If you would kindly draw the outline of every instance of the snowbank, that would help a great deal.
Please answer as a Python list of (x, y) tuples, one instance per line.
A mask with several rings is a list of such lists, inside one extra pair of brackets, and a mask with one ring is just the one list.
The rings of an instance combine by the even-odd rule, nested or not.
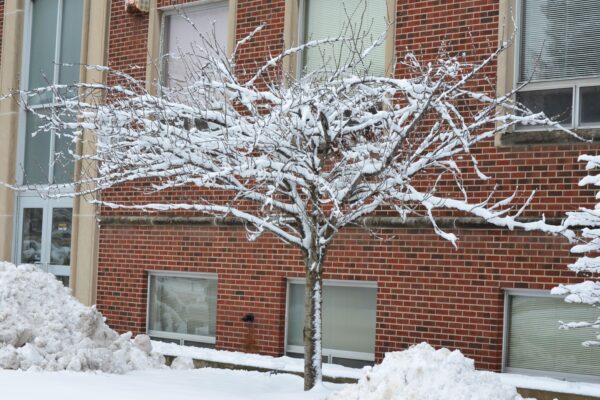
[(472, 400), (521, 400), (522, 398), (516, 391), (515, 387), (503, 384), (497, 374), (490, 372), (475, 371), (473, 360), (464, 357), (459, 350), (451, 351), (447, 349), (436, 350), (426, 343), (421, 343), (405, 351), (388, 353), (382, 363), (366, 370), (366, 372), (356, 385), (350, 385), (344, 389), (327, 397), (327, 400), (443, 400), (451, 399)]
[(103, 316), (93, 307), (87, 307), (78, 302), (62, 284), (51, 275), (30, 265), (15, 266), (8, 263), (0, 262), (0, 369), (45, 370), (69, 370), (78, 371), (95, 370), (114, 373), (122, 373), (133, 370), (158, 367), (163, 364), (161, 355), (151, 353), (151, 343), (147, 336), (141, 335), (131, 341), (131, 334), (119, 335), (105, 324)]
[[(304, 363), (303, 359), (293, 358), (285, 356), (281, 357), (275, 357), (263, 355), (229, 351), (187, 346), (183, 346), (176, 344), (157, 341), (152, 341), (152, 350), (161, 354), (181, 358), (197, 359), (206, 361), (269, 369), (278, 371), (289, 372), (303, 372), (304, 368)], [(359, 379), (363, 374), (361, 369), (351, 368), (334, 364), (323, 364), (323, 374), (328, 377), (335, 378), (350, 378)], [(176, 368), (180, 368), (179, 361)]]

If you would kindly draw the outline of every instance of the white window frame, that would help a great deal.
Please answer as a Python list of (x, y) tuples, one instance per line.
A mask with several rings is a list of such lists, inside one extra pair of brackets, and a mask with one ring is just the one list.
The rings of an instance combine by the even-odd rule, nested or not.
[[(290, 305), (290, 286), (293, 284), (307, 284), (304, 278), (288, 278), (286, 284), (286, 307), (285, 318), (284, 341), (284, 352), (304, 354), (304, 346), (288, 345), (287, 341), (288, 337), (288, 325)], [(327, 363), (332, 363), (332, 358), (344, 358), (360, 361), (375, 362), (375, 354), (371, 353), (358, 352), (337, 350), (333, 349), (322, 348), (323, 361)], [(373, 288), (377, 289), (377, 282), (373, 281), (328, 280), (323, 280), (323, 288), (327, 286), (337, 286), (357, 288)], [(373, 311), (377, 314), (377, 308)]]
[[(51, 238), (52, 220), (52, 209), (57, 208), (68, 208), (73, 209), (73, 202), (72, 198), (48, 199), (41, 198), (35, 188), (36, 185), (31, 185), (33, 189), (15, 193), (16, 214), (13, 224), (13, 262), (20, 263), (22, 246), (23, 208), (43, 208), (42, 243), (41, 261), (38, 265), (41, 269), (59, 276), (71, 277), (70, 266), (56, 266), (50, 264)], [(23, 42), (21, 60), (21, 75), (20, 86), (23, 91), (28, 90), (29, 82), (31, 44), (32, 36), (33, 0), (26, 0), (24, 10)], [(16, 170), (15, 174), (17, 183), (21, 185), (24, 181), (24, 165), (27, 128), (26, 120), (27, 111), (20, 106), (18, 120), (17, 141)], [(61, 45), (63, 6), (63, 0), (58, 0), (57, 9), (55, 60), (60, 59)], [(50, 153), (47, 175), (49, 181), (38, 185), (42, 186), (53, 183), (54, 175), (54, 159), (56, 135), (50, 134), (49, 155)], [(31, 110), (39, 110), (57, 105), (53, 98), (52, 102), (30, 105)], [(52, 84), (58, 83), (60, 69), (55, 64), (52, 79)]]
[[(150, 330), (149, 328), (150, 318), (150, 301), (151, 279), (158, 276), (167, 277), (186, 278), (195, 279), (212, 280), (217, 283), (217, 296), (218, 294), (218, 274), (214, 273), (181, 272), (177, 271), (151, 270), (147, 270), (147, 291), (146, 314), (146, 334), (154, 338), (173, 340), (179, 340), (181, 346), (186, 341), (190, 341), (208, 344), (214, 346), (216, 342), (216, 332), (214, 336), (207, 336), (187, 334), (182, 334), (170, 332)], [(215, 309), (215, 313), (217, 313), (217, 309)]]
[[(24, 14), (23, 43), (23, 49), (21, 69), (21, 90), (25, 91), (28, 90), (29, 81), (31, 44), (31, 37), (33, 13), (32, 0), (26, 0)], [(26, 123), (26, 111), (21, 106), (19, 113), (17, 151), (17, 164), (16, 179), (19, 184), (23, 183), (24, 179), (24, 170), (19, 167), (24, 165), (24, 161), (27, 130)], [(55, 60), (60, 60), (61, 46), (60, 39), (62, 34), (61, 30), (62, 26), (63, 4), (64, 0), (58, 0), (56, 35), (56, 44), (54, 56)], [(55, 148), (55, 135), (51, 134), (50, 139), (49, 153), (50, 152), (48, 175), (48, 183), (53, 183), (54, 169), (53, 155)], [(30, 108), (34, 110), (40, 110), (58, 105), (59, 104), (53, 102), (30, 105)], [(53, 72), (52, 84), (57, 84), (59, 79), (59, 69), (56, 65)]]
[[(571, 108), (572, 116), (570, 125), (564, 125), (565, 128), (574, 130), (581, 129), (593, 129), (600, 128), (600, 122), (594, 123), (580, 123), (580, 110), (579, 106), (580, 100), (580, 89), (583, 87), (600, 86), (600, 75), (593, 77), (576, 78), (554, 79), (549, 79), (529, 82), (526, 86), (519, 90), (519, 93), (544, 90), (572, 88), (573, 92), (572, 104)], [(518, 28), (518, 33), (515, 38), (514, 48), (513, 67), (514, 74), (513, 79), (513, 89), (517, 89), (519, 86), (521, 57), (522, 37), (521, 33), (523, 28), (523, 9), (524, 5), (523, 0), (516, 0), (515, 24)], [(539, 126), (517, 126), (516, 131), (521, 132), (536, 131), (540, 130)]]
[(54, 208), (67, 208), (72, 209), (72, 201), (69, 197), (50, 201), (43, 200), (36, 196), (19, 196), (17, 204), (17, 236), (15, 242), (15, 263), (18, 264), (22, 263), (22, 249), (23, 217), (23, 210), (27, 208), (38, 208), (43, 210), (42, 235), (40, 246), (41, 246), (41, 262), (34, 264), (43, 270), (58, 276), (70, 276), (70, 265), (56, 265), (50, 263), (51, 259), (52, 223), (52, 216)]
[[(160, 95), (163, 86), (166, 86), (165, 82), (166, 76), (164, 76), (165, 65), (167, 61), (165, 57), (166, 54), (164, 50), (166, 45), (164, 40), (166, 24), (166, 19), (171, 16), (181, 13), (195, 12), (220, 7), (226, 4), (228, 8), (228, 14), (231, 15), (232, 2), (228, 0), (199, 0), (194, 2), (178, 5), (173, 5), (160, 8), (160, 20), (158, 53), (158, 90)], [(228, 45), (231, 41), (230, 35), (231, 31), (229, 25), (227, 28), (228, 36), (226, 40), (224, 51), (228, 52)], [(227, 24), (231, 23), (230, 18), (228, 18)], [(234, 1), (233, 6), (237, 5)]]
[(570, 381), (579, 381), (600, 382), (600, 377), (592, 375), (575, 374), (519, 368), (508, 367), (508, 350), (510, 345), (509, 341), (511, 296), (530, 297), (559, 298), (564, 299), (565, 296), (552, 295), (549, 290), (526, 289), (512, 288), (504, 288), (503, 324), (502, 349), (502, 372), (526, 375), (548, 377)]

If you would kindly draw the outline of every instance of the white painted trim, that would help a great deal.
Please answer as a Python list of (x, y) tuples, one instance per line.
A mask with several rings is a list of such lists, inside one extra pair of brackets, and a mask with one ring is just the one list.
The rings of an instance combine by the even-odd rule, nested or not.
[(586, 375), (566, 373), (560, 373), (545, 371), (534, 370), (519, 368), (513, 368), (507, 367), (502, 370), (503, 373), (508, 373), (526, 375), (546, 377), (557, 379), (565, 381), (580, 382), (600, 382), (600, 377), (592, 375)]
[[(72, 209), (71, 198), (56, 199), (52, 200), (44, 199), (34, 195), (22, 196), (17, 198), (16, 209), (16, 214), (17, 227), (15, 233), (15, 247), (14, 262), (18, 264), (22, 263), (21, 257), (22, 249), (23, 215), (23, 209), (34, 208), (42, 209), (43, 214), (42, 221), (42, 235), (40, 245), (41, 248), (40, 261), (37, 265), (46, 272), (50, 272), (58, 276), (70, 276), (70, 266), (66, 265), (57, 265), (51, 264), (52, 232), (52, 216), (54, 208), (65, 208)], [(74, 228), (71, 224), (71, 233)]]
[[(365, 361), (375, 361), (374, 353), (355, 352), (332, 349), (322, 348), (322, 355), (329, 358), (332, 357), (342, 358)], [(286, 347), (286, 352), (304, 354), (304, 346), (290, 345)], [(331, 359), (329, 362), (331, 363)]]
[(556, 295), (552, 295), (549, 290), (530, 289), (516, 288), (504, 288), (503, 290), (506, 296), (517, 296), (540, 297), (565, 298), (565, 296)]
[[(306, 21), (305, 23), (306, 13), (306, 0), (298, 0), (298, 9), (297, 34), (297, 38), (296, 42), (299, 44), (305, 44), (305, 29)], [(304, 71), (304, 58), (305, 52), (299, 52), (296, 57), (296, 79), (299, 79), (302, 75)]]
[(290, 298), (290, 294), (289, 296), (290, 291), (291, 279), (295, 279), (297, 278), (286, 279), (285, 305), (284, 326), (284, 353), (288, 347), (287, 339), (288, 331), (289, 314)]
[(203, 343), (214, 344), (216, 343), (216, 338), (209, 336), (194, 335), (188, 334), (178, 334), (170, 332), (148, 330), (147, 333), (150, 336), (161, 338), (178, 340), (183, 341), (194, 341)]
[(156, 276), (179, 277), (185, 277), (195, 279), (201, 279), (218, 280), (218, 273), (191, 272), (179, 271), (157, 270), (146, 270), (148, 276)]

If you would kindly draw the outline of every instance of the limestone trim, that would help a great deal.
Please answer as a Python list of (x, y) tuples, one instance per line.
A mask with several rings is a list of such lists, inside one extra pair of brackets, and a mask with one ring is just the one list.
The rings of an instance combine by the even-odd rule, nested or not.
[[(96, 290), (99, 230), (96, 217), (96, 207), (92, 205), (83, 197), (76, 197), (73, 203), (72, 239), (71, 254), (71, 287), (75, 296), (86, 305), (93, 305), (96, 301)], [(82, 36), (81, 63), (91, 65), (107, 65), (108, 32), (110, 15), (110, 0), (85, 0), (84, 7), (84, 16)], [(80, 70), (80, 78), (82, 82), (91, 83), (106, 83), (106, 73), (95, 69), (88, 69), (82, 66)], [(83, 135), (83, 141), (79, 143), (76, 151), (80, 154), (95, 154), (95, 133), (87, 130)], [(75, 181), (80, 180), (85, 170), (85, 175), (93, 174), (97, 167), (93, 162), (78, 162), (75, 167)], [(86, 188), (80, 187), (76, 190), (85, 190)]]
[[(0, 70), (0, 93), (3, 95), (14, 89), (19, 87), (23, 41), (24, 17), (25, 0), (5, 0), (4, 25), (2, 35), (2, 52)], [(0, 144), (0, 180), (4, 182), (14, 182), (16, 171), (16, 158), (17, 152), (19, 115), (20, 113), (18, 105), (12, 101), (1, 101), (0, 106)], [(13, 259), (12, 249), (13, 245), (15, 195), (12, 191), (4, 187), (0, 187), (0, 260), (9, 260)]]

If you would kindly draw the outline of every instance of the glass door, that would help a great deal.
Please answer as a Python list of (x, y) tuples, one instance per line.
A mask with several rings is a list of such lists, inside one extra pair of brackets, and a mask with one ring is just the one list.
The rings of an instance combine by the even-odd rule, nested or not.
[(33, 197), (19, 197), (19, 213), (18, 230), (20, 234), (16, 249), (17, 263), (33, 264), (45, 271), (52, 273), (67, 286), (69, 285), (71, 244), (72, 211), (70, 199), (44, 199)]

